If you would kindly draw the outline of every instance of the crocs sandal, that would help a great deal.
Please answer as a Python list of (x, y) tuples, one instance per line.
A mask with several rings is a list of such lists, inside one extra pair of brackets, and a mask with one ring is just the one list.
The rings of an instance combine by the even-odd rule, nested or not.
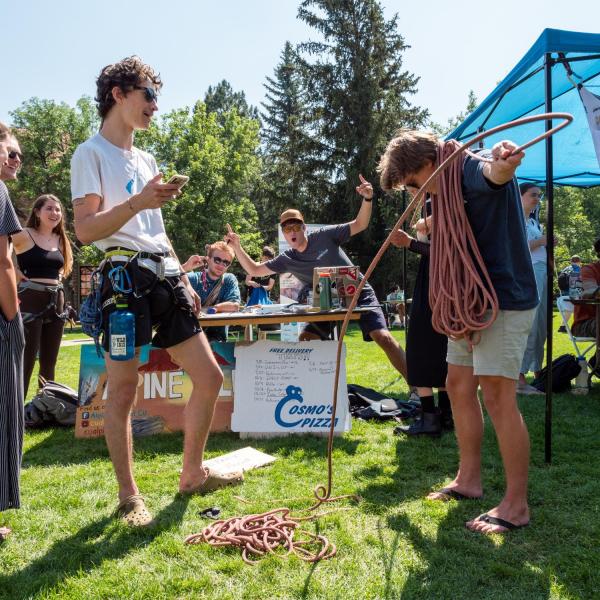
[(233, 485), (241, 484), (244, 478), (242, 471), (235, 471), (227, 473), (220, 473), (207, 468), (206, 469), (208, 475), (206, 480), (201, 484), (195, 487), (179, 492), (185, 495), (204, 494), (212, 492), (218, 489)]
[(115, 512), (115, 516), (131, 527), (143, 527), (153, 525), (154, 521), (151, 514), (147, 509), (143, 497), (140, 495), (131, 495), (123, 500), (118, 506)]
[(0, 527), (0, 543), (1, 543), (7, 539), (12, 532), (10, 528), (8, 527), (4, 526)]

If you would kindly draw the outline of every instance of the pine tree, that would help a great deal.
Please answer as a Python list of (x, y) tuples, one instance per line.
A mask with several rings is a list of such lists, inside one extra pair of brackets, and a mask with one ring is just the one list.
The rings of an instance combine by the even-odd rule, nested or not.
[(240, 116), (255, 119), (259, 118), (257, 108), (247, 103), (244, 91), (234, 92), (230, 83), (226, 80), (222, 80), (215, 87), (209, 86), (205, 95), (204, 102), (207, 112), (214, 112), (220, 115), (226, 113), (235, 108)]
[[(385, 227), (391, 225), (398, 208), (381, 195), (375, 170), (380, 155), (393, 132), (400, 127), (417, 127), (425, 123), (428, 111), (411, 105), (409, 98), (416, 90), (418, 78), (402, 68), (403, 54), (407, 47), (399, 32), (397, 15), (386, 21), (381, 4), (375, 0), (303, 0), (297, 16), (321, 34), (321, 41), (311, 41), (299, 45), (304, 84), (308, 94), (310, 113), (315, 119), (311, 129), (319, 148), (323, 177), (321, 188), (323, 195), (319, 200), (319, 209), (311, 218), (326, 223), (337, 223), (353, 219), (358, 211), (360, 201), (354, 190), (360, 173), (373, 183), (380, 202), (375, 204), (370, 228), (347, 245), (350, 254), (363, 268), (367, 265), (385, 236)], [(398, 278), (398, 269), (386, 269), (386, 274), (378, 273), (382, 286)]]
[(267, 217), (266, 222), (276, 224), (279, 213), (287, 207), (297, 207), (305, 210), (310, 203), (311, 193), (311, 185), (315, 180), (316, 165), (313, 158), (317, 153), (313, 139), (308, 135), (309, 119), (306, 96), (297, 56), (290, 42), (286, 42), (273, 77), (267, 77), (266, 87), (266, 100), (262, 105), (264, 109), (261, 116), (263, 126), (262, 137), (264, 152), (265, 187), (263, 191), (264, 205), (262, 212)]

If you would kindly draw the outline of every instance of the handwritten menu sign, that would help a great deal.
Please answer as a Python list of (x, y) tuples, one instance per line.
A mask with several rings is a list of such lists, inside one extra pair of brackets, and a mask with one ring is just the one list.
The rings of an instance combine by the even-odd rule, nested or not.
[[(332, 404), (337, 346), (337, 341), (314, 341), (294, 343), (271, 341), (261, 341), (251, 345), (235, 346), (236, 369), (234, 383), (234, 408), (232, 416), (232, 430), (243, 432), (302, 432), (327, 432), (330, 428), (333, 410)], [(350, 427), (345, 367), (345, 346), (342, 353), (335, 424), (336, 432), (348, 431)]]

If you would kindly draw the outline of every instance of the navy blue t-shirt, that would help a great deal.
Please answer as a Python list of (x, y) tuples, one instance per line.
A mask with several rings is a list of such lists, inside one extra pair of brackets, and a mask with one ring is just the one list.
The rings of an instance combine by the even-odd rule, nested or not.
[[(484, 162), (467, 155), (464, 162), (462, 185), (466, 213), (480, 251), (499, 301), (499, 308), (503, 310), (528, 310), (538, 305), (537, 289), (526, 234), (525, 222), (517, 183), (515, 179), (501, 186), (490, 185), (483, 175)], [(479, 156), (490, 157), (491, 152), (481, 152)]]

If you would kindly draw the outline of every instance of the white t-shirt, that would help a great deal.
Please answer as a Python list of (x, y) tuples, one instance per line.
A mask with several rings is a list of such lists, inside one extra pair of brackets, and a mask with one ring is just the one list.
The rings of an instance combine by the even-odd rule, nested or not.
[[(98, 133), (79, 146), (73, 155), (71, 163), (71, 185), (72, 199), (83, 198), (88, 194), (95, 194), (102, 197), (101, 209), (106, 210), (123, 203), (130, 197), (140, 192), (149, 180), (159, 173), (155, 159), (149, 154), (134, 147), (129, 151), (115, 146)], [(102, 250), (112, 247), (119, 246), (134, 250), (156, 253), (169, 252), (171, 248), (166, 234), (161, 209), (145, 209), (132, 216), (130, 220), (120, 229), (108, 237), (93, 243)]]
[[(542, 237), (543, 233), (541, 225), (536, 221), (538, 220), (531, 218), (526, 219), (526, 227), (527, 241), (537, 240)], [(546, 246), (539, 246), (534, 249), (530, 249), (532, 264), (539, 262), (546, 262)]]

